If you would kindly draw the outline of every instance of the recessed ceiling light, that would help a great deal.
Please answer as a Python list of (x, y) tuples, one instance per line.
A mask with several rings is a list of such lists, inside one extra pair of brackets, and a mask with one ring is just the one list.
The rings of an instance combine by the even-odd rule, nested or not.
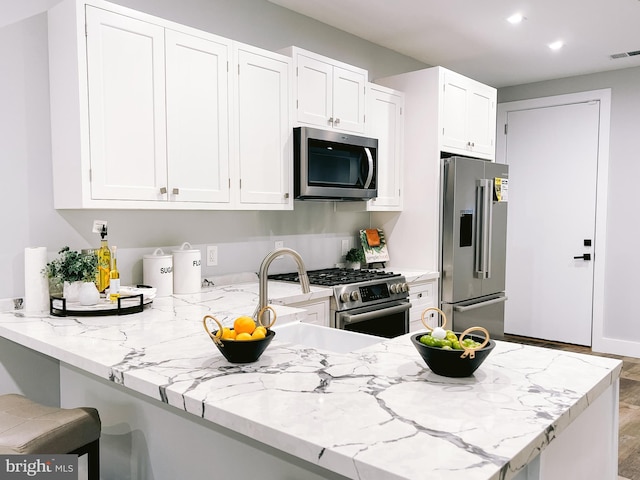
[(507, 21), (512, 24), (518, 24), (522, 22), (525, 18), (520, 13), (516, 13), (507, 18)]
[(561, 49), (564, 45), (565, 44), (561, 41), (559, 40), (552, 43), (548, 44), (548, 47), (552, 50), (557, 50)]

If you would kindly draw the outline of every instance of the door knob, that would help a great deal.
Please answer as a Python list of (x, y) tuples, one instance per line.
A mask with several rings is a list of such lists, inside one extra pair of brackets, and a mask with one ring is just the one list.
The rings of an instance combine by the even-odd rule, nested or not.
[(592, 260), (591, 259), (591, 254), (589, 253), (585, 253), (585, 254), (578, 256), (574, 256), (574, 259), (582, 259), (586, 261)]

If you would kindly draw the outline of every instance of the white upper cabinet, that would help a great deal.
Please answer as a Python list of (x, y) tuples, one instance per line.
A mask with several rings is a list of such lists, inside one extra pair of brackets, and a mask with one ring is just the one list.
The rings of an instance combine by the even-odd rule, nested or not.
[(235, 55), (237, 65), (235, 80), (236, 89), (234, 97), (236, 117), (235, 133), (236, 153), (233, 163), (238, 170), (234, 176), (239, 179), (238, 197), (236, 207), (242, 209), (254, 209), (258, 206), (269, 205), (271, 209), (293, 209), (292, 182), (292, 131), (289, 96), (291, 71), (291, 59), (282, 55), (266, 51), (249, 46), (236, 44)]
[(295, 69), (294, 90), (294, 97), (296, 113), (296, 119), (299, 124), (311, 125), (356, 133), (365, 133), (365, 91), (368, 75), (367, 71), (296, 47), (290, 47), (282, 51), (292, 57)]
[(483, 84), (457, 73), (441, 68), (441, 83), (442, 87), (441, 106), (441, 118), (442, 124), (441, 151), (490, 159), (495, 159), (496, 114), (497, 92), (495, 88)]
[[(238, 81), (231, 84), (234, 42), (220, 37), (99, 0), (65, 0), (49, 11), (49, 34), (52, 140), (55, 208), (252, 209), (291, 209), (293, 204), (288, 199), (290, 176), (290, 116), (289, 75), (291, 59), (280, 55), (276, 74), (271, 63), (258, 74), (260, 62), (249, 62), (242, 54), (236, 57), (248, 75), (233, 78)], [(258, 48), (251, 54), (260, 57)], [(249, 164), (246, 168), (231, 163)], [(265, 59), (272, 53), (264, 52)]]
[(377, 159), (378, 173), (378, 196), (367, 202), (367, 209), (371, 211), (383, 211), (402, 210), (403, 161), (404, 93), (378, 85), (370, 83), (367, 86), (366, 135), (378, 139)]

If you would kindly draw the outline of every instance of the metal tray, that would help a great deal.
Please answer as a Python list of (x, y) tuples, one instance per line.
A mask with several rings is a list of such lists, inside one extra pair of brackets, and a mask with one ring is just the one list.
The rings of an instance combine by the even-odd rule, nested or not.
[(100, 298), (99, 302), (95, 305), (88, 306), (82, 305), (78, 302), (68, 302), (63, 296), (50, 296), (50, 314), (53, 316), (95, 316), (124, 315), (142, 312), (145, 306), (153, 303), (151, 298), (144, 298), (144, 294), (139, 294), (119, 297), (115, 303), (105, 298)]

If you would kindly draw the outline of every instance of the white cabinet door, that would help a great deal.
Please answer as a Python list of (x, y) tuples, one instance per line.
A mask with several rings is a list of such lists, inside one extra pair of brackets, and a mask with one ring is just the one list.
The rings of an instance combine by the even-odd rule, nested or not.
[[(425, 283), (410, 283), (410, 294), (409, 299), (412, 306), (410, 310), (410, 332), (427, 330), (422, 321), (422, 313), (428, 308), (433, 307), (437, 307), (437, 281), (433, 280)], [(425, 317), (426, 322), (432, 327), (439, 326), (432, 320), (432, 316), (428, 313)], [(450, 324), (445, 328), (451, 328)]]
[(166, 91), (167, 113), (168, 193), (170, 200), (185, 202), (229, 202), (229, 154), (228, 65), (230, 53), (230, 43), (221, 43), (171, 30), (166, 30)]
[(468, 134), (469, 140), (472, 144), (472, 150), (477, 154), (489, 155), (493, 160), (495, 156), (496, 123), (497, 107), (496, 89), (478, 83), (473, 90), (469, 93), (468, 102), (468, 112), (467, 116), (468, 124)]
[(442, 88), (442, 119), (441, 146), (443, 151), (481, 157), (482, 158), (495, 159), (495, 144), (496, 106), (497, 94), (495, 89), (463, 76), (443, 69)]
[(304, 55), (296, 55), (297, 81), (297, 121), (327, 128), (332, 127), (333, 111), (333, 68), (330, 64), (313, 59)]
[(378, 139), (377, 160), (377, 174), (378, 197), (367, 202), (367, 209), (371, 211), (384, 210), (402, 210), (402, 193), (403, 157), (403, 121), (404, 93), (374, 84), (368, 84), (367, 93), (367, 113), (366, 135)]
[(467, 137), (467, 123), (466, 119), (467, 111), (467, 107), (468, 85), (464, 84), (457, 76), (452, 79), (452, 75), (445, 74), (442, 92), (443, 97), (442, 101), (443, 105), (442, 118), (442, 139), (441, 139), (443, 150), (449, 148), (461, 150), (465, 150), (469, 141)]
[(365, 92), (366, 78), (362, 73), (338, 67), (333, 67), (333, 124), (334, 128), (347, 131), (359, 133), (363, 133), (365, 128), (364, 118), (365, 106)]
[(165, 121), (164, 29), (158, 26), (100, 9), (87, 6), (86, 11), (90, 143), (91, 193), (93, 199), (157, 200), (163, 198), (159, 190), (167, 184)]
[(292, 127), (290, 119), (290, 89), (291, 61), (287, 57), (245, 45), (238, 45), (235, 50), (237, 66), (235, 101), (236, 123), (235, 153), (239, 193), (236, 208), (259, 209), (293, 209), (292, 194)]

